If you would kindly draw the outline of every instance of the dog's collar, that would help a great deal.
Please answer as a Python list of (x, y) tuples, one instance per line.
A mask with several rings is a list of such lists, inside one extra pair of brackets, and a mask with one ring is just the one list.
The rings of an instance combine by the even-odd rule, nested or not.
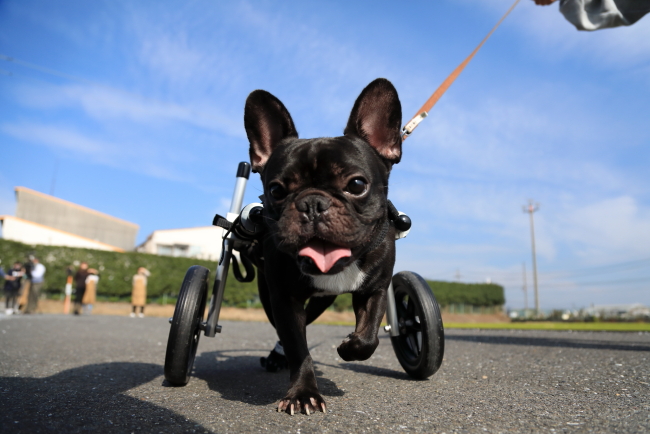
[(378, 247), (383, 241), (386, 236), (391, 225), (395, 226), (395, 222), (399, 217), (400, 214), (396, 208), (389, 199), (387, 201), (387, 218), (384, 223), (379, 234), (370, 245), (362, 250), (363, 254), (364, 253), (371, 251)]

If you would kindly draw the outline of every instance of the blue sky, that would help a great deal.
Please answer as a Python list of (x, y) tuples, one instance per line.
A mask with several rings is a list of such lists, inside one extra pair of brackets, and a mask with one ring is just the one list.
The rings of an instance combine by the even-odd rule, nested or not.
[[(56, 173), (53, 195), (140, 224), (139, 242), (154, 230), (209, 225), (215, 212), (227, 210), (237, 163), (247, 159), (247, 142), (242, 122), (246, 94), (261, 87), (279, 97), (291, 112), (301, 137), (341, 135), (354, 100), (365, 85), (379, 76), (392, 80), (400, 95), (406, 122), (451, 71), (467, 56), (510, 5), (510, 0), (458, 0), (399, 3), (394, 1), (320, 2), (289, 1), (171, 2), (0, 0), (0, 53), (21, 62), (0, 61), (0, 143), (4, 165), (0, 171), (0, 214), (14, 214), (14, 187), (20, 185), (50, 194)], [(529, 304), (533, 305), (529, 221), (521, 207), (531, 198), (541, 204), (535, 216), (541, 307), (567, 308), (609, 303), (650, 303), (650, 25), (648, 17), (633, 26), (590, 33), (575, 31), (554, 6), (537, 8), (530, 0), (523, 0), (404, 145), (404, 157), (392, 173), (390, 199), (414, 220), (412, 235), (398, 243), (397, 270), (410, 269), (432, 279), (454, 280), (457, 271), (465, 282), (493, 281), (505, 285), (508, 307), (523, 307), (522, 262), (528, 269)], [(261, 193), (256, 175), (247, 192), (249, 202)]]

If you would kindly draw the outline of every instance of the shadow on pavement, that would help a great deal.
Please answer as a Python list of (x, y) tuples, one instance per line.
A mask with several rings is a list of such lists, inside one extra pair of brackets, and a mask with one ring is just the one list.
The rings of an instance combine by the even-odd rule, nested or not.
[[(263, 352), (268, 350), (225, 350), (203, 353), (196, 358), (192, 375), (205, 381), (210, 389), (219, 393), (223, 399), (243, 402), (254, 405), (268, 405), (277, 402), (284, 397), (289, 385), (289, 373), (288, 369), (274, 373), (270, 373), (260, 366), (260, 356), (242, 355), (237, 355), (242, 352)], [(319, 390), (324, 397), (333, 396), (342, 396), (345, 392), (339, 389), (333, 381), (323, 377), (316, 364), (315, 368)]]
[(154, 404), (127, 396), (124, 392), (151, 381), (162, 374), (162, 367), (156, 364), (115, 362), (89, 365), (64, 371), (46, 378), (0, 377), (0, 433), (55, 433), (104, 432), (111, 433), (150, 432), (161, 433), (192, 432), (198, 428), (204, 433), (206, 429), (178, 414)]
[(530, 337), (526, 337), (487, 335), (483, 334), (479, 335), (455, 335), (445, 334), (445, 340), (452, 341), (456, 341), (477, 342), (489, 344), (530, 346), (553, 347), (557, 347), (585, 349), (613, 350), (650, 352), (650, 345), (631, 342), (620, 342), (616, 344), (609, 342), (600, 342), (596, 340), (579, 339), (571, 338), (564, 339), (556, 338)]
[[(401, 380), (418, 381), (410, 377), (403, 371), (394, 370), (365, 364), (349, 363), (344, 363), (339, 365), (335, 365), (319, 362), (315, 362), (315, 365), (326, 366), (330, 368), (340, 369), (382, 377), (392, 378)], [(368, 360), (372, 361), (372, 357)]]

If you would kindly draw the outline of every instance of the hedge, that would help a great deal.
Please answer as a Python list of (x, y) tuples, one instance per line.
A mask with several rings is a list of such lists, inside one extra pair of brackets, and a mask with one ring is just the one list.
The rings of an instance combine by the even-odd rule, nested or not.
[(476, 306), (496, 306), (505, 304), (504, 288), (500, 285), (491, 283), (466, 283), (439, 281), (427, 281), (440, 305), (445, 306), (452, 304), (464, 304)]
[[(193, 265), (201, 265), (211, 270), (211, 280), (217, 267), (217, 262), (185, 258), (161, 256), (143, 253), (131, 252), (124, 253), (78, 248), (38, 245), (28, 245), (3, 239), (0, 239), (0, 263), (6, 271), (16, 261), (25, 262), (28, 255), (33, 254), (46, 266), (44, 291), (50, 294), (63, 293), (67, 277), (66, 268), (82, 261), (88, 262), (89, 267), (99, 269), (100, 279), (97, 289), (98, 298), (106, 298), (130, 300), (133, 276), (139, 267), (146, 267), (151, 273), (148, 282), (147, 295), (150, 300), (166, 295), (176, 297), (187, 269)], [(224, 298), (224, 305), (244, 307), (259, 303), (256, 281), (248, 283), (240, 283), (231, 275), (227, 282)]]
[[(438, 302), (442, 307), (446, 307), (450, 305), (469, 305), (479, 307), (490, 307), (501, 306), (505, 304), (504, 289), (501, 285), (496, 284), (474, 283), (464, 283), (426, 280), (432, 290)], [(352, 310), (352, 299), (351, 294), (344, 294), (336, 298), (333, 308), (338, 311)]]
[[(155, 299), (165, 295), (176, 298), (186, 271), (191, 265), (201, 265), (211, 270), (213, 278), (217, 262), (186, 258), (162, 256), (133, 252), (124, 253), (56, 246), (28, 245), (0, 238), (0, 264), (6, 270), (11, 267), (14, 261), (24, 262), (29, 254), (36, 255), (46, 267), (44, 291), (50, 294), (61, 294), (64, 290), (67, 275), (66, 268), (82, 261), (88, 262), (89, 266), (100, 270), (100, 279), (97, 290), (99, 298), (121, 299), (126, 301), (130, 300), (132, 276), (141, 265), (151, 271), (148, 283), (148, 299)], [(443, 306), (451, 304), (467, 304), (477, 306), (493, 306), (505, 304), (503, 287), (496, 284), (472, 284), (438, 281), (427, 281), (434, 293), (438, 302)], [(224, 305), (240, 307), (260, 307), (256, 281), (245, 283), (238, 282), (230, 272), (224, 295)], [(340, 311), (352, 309), (352, 299), (350, 294), (344, 294), (336, 298), (333, 309)]]

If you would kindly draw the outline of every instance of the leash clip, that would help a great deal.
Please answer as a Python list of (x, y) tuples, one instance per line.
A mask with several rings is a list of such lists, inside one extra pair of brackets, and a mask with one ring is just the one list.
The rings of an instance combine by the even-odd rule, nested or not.
[(422, 120), (428, 116), (428, 112), (424, 111), (423, 112), (418, 115), (417, 115), (406, 124), (402, 129), (402, 138), (403, 140), (408, 137), (419, 124)]

